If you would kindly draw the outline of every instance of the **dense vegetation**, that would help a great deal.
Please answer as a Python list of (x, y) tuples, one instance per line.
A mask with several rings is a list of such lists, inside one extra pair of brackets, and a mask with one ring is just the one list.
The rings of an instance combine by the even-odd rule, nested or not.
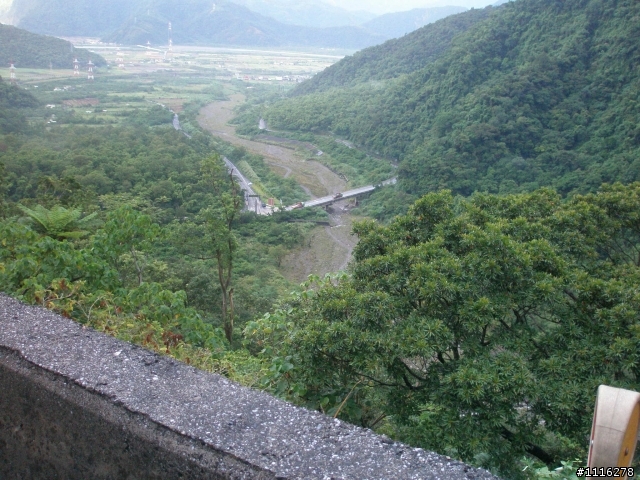
[(297, 86), (291, 94), (300, 95), (320, 92), (335, 87), (346, 87), (361, 83), (374, 82), (394, 78), (418, 70), (433, 61), (450, 48), (452, 40), (455, 36), (467, 30), (476, 23), (488, 17), (492, 9), (491, 7), (484, 9), (477, 9), (449, 17), (419, 29), (399, 39), (390, 40), (382, 44), (364, 49), (344, 59)]
[(26, 110), (37, 106), (38, 102), (33, 96), (16, 86), (8, 84), (0, 76), (0, 134), (12, 132), (20, 132), (26, 130), (28, 126), (24, 112)]
[(416, 8), (400, 12), (394, 12), (381, 15), (362, 24), (366, 28), (382, 35), (387, 38), (397, 38), (414, 31), (427, 24), (435, 22), (446, 17), (466, 11), (466, 7), (452, 6), (443, 6), (442, 7)]
[[(54, 91), (54, 81), (32, 94), (0, 81), (0, 291), (55, 310), (95, 328), (137, 342), (328, 414), (493, 470), (510, 479), (543, 477), (562, 460), (585, 459), (596, 388), (601, 383), (640, 391), (640, 149), (639, 4), (630, 0), (518, 0), (502, 7), (469, 12), (348, 59), (284, 101), (267, 95), (241, 112), (239, 131), (253, 136), (259, 114), (286, 133), (266, 132), (301, 146), (354, 182), (377, 181), (396, 172), (381, 156), (399, 160), (399, 190), (380, 189), (369, 212), (406, 210), (386, 225), (364, 220), (354, 228), (359, 240), (347, 274), (312, 280), (295, 293), (277, 269), (287, 250), (299, 244), (320, 214), (306, 209), (261, 218), (241, 211), (242, 196), (219, 158), (224, 155), (243, 167), (257, 187), (286, 202), (301, 198), (301, 188), (274, 175), (256, 155), (210, 138), (190, 124), (191, 139), (169, 126), (170, 116), (145, 95), (171, 91), (158, 74), (152, 85), (142, 78), (109, 92), (121, 79)], [(59, 107), (55, 123), (43, 124), (53, 113), (41, 105), (54, 101), (96, 99), (109, 109)], [(206, 95), (193, 89), (182, 118), (187, 126)], [(426, 41), (431, 44), (415, 64), (411, 59)], [(222, 89), (210, 84), (211, 98), (224, 96)]]
[(73, 61), (77, 58), (83, 66), (91, 59), (97, 66), (106, 65), (106, 61), (99, 55), (83, 49), (73, 47), (71, 43), (61, 39), (36, 34), (8, 25), (0, 24), (0, 65), (7, 66), (12, 60), (18, 68), (52, 68), (73, 69)]
[(499, 196), (478, 193), (467, 200), (445, 191), (426, 195), (386, 227), (368, 221), (355, 226), (359, 238), (350, 275), (326, 280), (282, 304), (282, 308), (247, 326), (247, 333), (273, 364), (271, 383), (273, 390), (309, 407), (370, 427), (377, 427), (399, 439), (498, 470), (508, 479), (526, 476), (519, 461), (526, 453), (552, 465), (560, 459), (585, 458), (595, 393), (599, 383), (640, 391), (640, 184), (604, 186), (597, 192), (563, 201), (557, 193), (546, 188), (529, 194)]
[(298, 97), (271, 105), (263, 113), (272, 128), (333, 133), (389, 158), (400, 159), (400, 179), (404, 191), (414, 194), (445, 188), (467, 195), (475, 191), (506, 192), (528, 191), (549, 184), (563, 193), (595, 191), (602, 182), (638, 180), (640, 173), (640, 76), (636, 67), (640, 61), (640, 50), (638, 46), (640, 3), (628, 0), (573, 0), (561, 2), (521, 0), (505, 4), (488, 17), (454, 39), (452, 47), (423, 68), (382, 85), (366, 84)]
[[(51, 112), (39, 105), (54, 93), (41, 81), (37, 99), (23, 89), (0, 82), (0, 112), (28, 106), (29, 121), (23, 117), (20, 129), (14, 117), (7, 123), (11, 128), (0, 133), (0, 290), (32, 303), (43, 305), (104, 331), (139, 342), (210, 369), (220, 371), (251, 384), (254, 377), (244, 379), (242, 369), (255, 363), (246, 375), (254, 375), (261, 367), (250, 359), (230, 363), (229, 358), (246, 355), (243, 351), (233, 352), (240, 339), (239, 329), (248, 321), (268, 310), (276, 299), (292, 287), (277, 269), (284, 255), (302, 241), (316, 213), (310, 211), (285, 213), (271, 217), (259, 217), (239, 211), (244, 201), (225, 169), (217, 151), (237, 162), (252, 164), (273, 193), (290, 202), (301, 194), (291, 182), (273, 181), (259, 158), (194, 131), (191, 139), (171, 127), (171, 116), (150, 105), (147, 113), (136, 115), (136, 121), (110, 125), (81, 125), (65, 119), (65, 110), (60, 110), (57, 124), (44, 124)], [(227, 199), (231, 197), (234, 215), (226, 230), (220, 228), (220, 219)], [(217, 271), (221, 267), (232, 273), (230, 282), (221, 284)], [(233, 297), (230, 310), (222, 301), (225, 287)], [(87, 95), (83, 89), (69, 90), (64, 95)], [(231, 246), (231, 255), (219, 248), (221, 243)], [(157, 118), (164, 118), (164, 125), (157, 125)]]

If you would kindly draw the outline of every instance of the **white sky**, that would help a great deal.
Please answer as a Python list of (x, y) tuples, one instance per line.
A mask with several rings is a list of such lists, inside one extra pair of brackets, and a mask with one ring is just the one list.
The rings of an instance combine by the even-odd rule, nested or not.
[(493, 4), (497, 0), (325, 0), (325, 2), (350, 10), (364, 10), (378, 14), (409, 10), (415, 8), (420, 8), (438, 6), (461, 6), (469, 8), (473, 7), (478, 8)]
[[(480, 8), (495, 3), (496, 0), (323, 0), (324, 2), (350, 10), (363, 10), (378, 14), (410, 10), (414, 8), (420, 8), (436, 6), (461, 6), (469, 8), (473, 7)], [(14, 0), (0, 0), (0, 12), (8, 9)]]

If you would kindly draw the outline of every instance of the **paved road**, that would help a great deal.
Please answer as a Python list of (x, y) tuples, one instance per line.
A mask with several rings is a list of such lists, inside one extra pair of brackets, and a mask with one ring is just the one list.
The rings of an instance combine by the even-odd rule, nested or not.
[[(262, 207), (262, 201), (251, 187), (252, 184), (227, 157), (223, 157), (224, 162), (228, 168), (237, 179), (241, 188), (245, 193), (245, 210), (254, 212), (260, 215), (268, 215), (272, 213), (271, 209), (267, 207)], [(333, 195), (326, 196), (303, 202), (303, 207), (314, 207), (328, 205), (366, 193), (373, 191), (377, 188), (388, 185), (395, 184), (397, 179), (393, 178), (376, 185), (370, 185), (342, 192), (340, 197)], [(302, 208), (295, 205), (285, 207), (285, 211), (290, 211), (296, 208)]]
[(271, 213), (271, 209), (261, 207), (262, 201), (251, 187), (252, 183), (246, 179), (242, 173), (237, 168), (227, 157), (222, 157), (226, 165), (232, 173), (232, 174), (238, 181), (242, 190), (245, 192), (245, 210), (254, 212), (260, 215), (266, 215)]
[(186, 137), (191, 138), (191, 135), (190, 135), (183, 130), (182, 129), (179, 120), (179, 116), (174, 111), (173, 125), (174, 129), (178, 131), (181, 131)]

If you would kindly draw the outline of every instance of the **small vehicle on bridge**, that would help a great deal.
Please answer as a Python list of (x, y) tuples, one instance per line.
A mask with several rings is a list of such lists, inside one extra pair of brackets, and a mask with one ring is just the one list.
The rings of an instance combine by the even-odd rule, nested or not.
[(339, 192), (333, 195), (334, 200), (335, 199), (342, 198), (343, 196), (343, 194)]
[(304, 206), (304, 202), (297, 202), (292, 208), (292, 209), (296, 209), (303, 208)]

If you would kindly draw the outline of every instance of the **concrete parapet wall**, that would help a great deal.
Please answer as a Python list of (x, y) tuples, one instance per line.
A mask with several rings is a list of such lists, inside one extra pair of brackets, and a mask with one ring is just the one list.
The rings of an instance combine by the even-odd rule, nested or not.
[(489, 472), (473, 468), (439, 455), (391, 441), (370, 431), (289, 404), (264, 393), (240, 386), (220, 376), (207, 373), (97, 332), (41, 308), (27, 306), (0, 294), (0, 478), (15, 479), (416, 479), (495, 479)]

